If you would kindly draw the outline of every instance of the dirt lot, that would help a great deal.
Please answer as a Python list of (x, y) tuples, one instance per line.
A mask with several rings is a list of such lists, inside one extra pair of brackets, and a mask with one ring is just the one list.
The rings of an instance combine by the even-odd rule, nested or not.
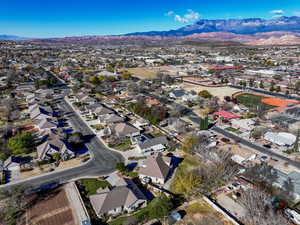
[(153, 69), (149, 68), (142, 67), (140, 68), (126, 68), (126, 70), (133, 74), (134, 77), (137, 77), (141, 79), (145, 79), (156, 78), (156, 72), (159, 70), (154, 68)]
[(235, 93), (241, 90), (233, 88), (227, 87), (208, 87), (198, 86), (190, 84), (185, 84), (184, 87), (185, 90), (189, 91), (193, 90), (197, 92), (199, 92), (203, 90), (207, 90), (208, 91), (213, 95), (219, 97), (222, 101), (224, 98), (224, 96), (230, 96)]
[(228, 220), (221, 214), (214, 209), (207, 203), (203, 200), (197, 200), (199, 201), (194, 201), (189, 204), (189, 205), (182, 207), (186, 212), (187, 213), (183, 220), (179, 222), (178, 223), (178, 224), (183, 225), (196, 223), (198, 221), (207, 217), (212, 217), (222, 221), (224, 225), (232, 225), (232, 223)]

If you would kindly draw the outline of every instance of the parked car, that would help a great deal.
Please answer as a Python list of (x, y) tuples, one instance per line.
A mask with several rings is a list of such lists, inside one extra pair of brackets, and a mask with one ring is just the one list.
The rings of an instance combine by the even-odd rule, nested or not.
[(263, 147), (270, 149), (271, 148), (271, 144), (264, 144)]
[(300, 225), (300, 214), (294, 210), (293, 210), (289, 208), (288, 208), (284, 210), (284, 213), (288, 218), (289, 219), (294, 223), (297, 225)]
[(268, 161), (269, 157), (265, 155), (261, 155), (263, 156), (260, 156), (260, 159), (263, 163), (264, 162)]
[(230, 185), (228, 187), (229, 190), (237, 190), (241, 188), (241, 184), (237, 182), (235, 182)]
[(225, 143), (229, 143), (230, 141), (230, 139), (226, 138), (222, 137), (224, 138), (221, 138), (221, 141)]
[(148, 184), (151, 183), (151, 178), (147, 177), (143, 177), (142, 181)]

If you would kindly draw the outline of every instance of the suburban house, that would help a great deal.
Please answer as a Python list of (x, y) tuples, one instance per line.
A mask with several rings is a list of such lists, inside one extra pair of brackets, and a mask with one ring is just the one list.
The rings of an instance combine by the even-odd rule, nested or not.
[(268, 141), (278, 145), (281, 146), (291, 146), (295, 143), (296, 139), (296, 136), (292, 134), (284, 132), (275, 133), (273, 132), (266, 132), (264, 136), (264, 139)]
[(59, 124), (56, 118), (53, 118), (45, 117), (43, 118), (39, 121), (37, 122), (36, 127), (40, 130), (49, 130), (58, 128)]
[(133, 125), (141, 130), (143, 130), (143, 128), (150, 125), (150, 122), (148, 120), (141, 118), (137, 119), (133, 122)]
[(92, 104), (96, 103), (96, 99), (93, 98), (88, 95), (89, 94), (83, 93), (79, 93), (75, 95), (75, 98), (76, 102), (80, 102), (88, 104)]
[(254, 121), (251, 119), (232, 119), (230, 122), (232, 127), (236, 129), (238, 129), (243, 132), (249, 132), (254, 129), (254, 127), (255, 121)]
[(117, 123), (124, 122), (125, 120), (124, 118), (116, 114), (107, 114), (99, 116), (99, 123), (102, 124), (106, 124)]
[(22, 162), (21, 158), (13, 156), (11, 156), (5, 160), (2, 166), (3, 166), (3, 168), (10, 170), (20, 170), (21, 160)]
[(121, 178), (114, 187), (111, 188), (99, 189), (95, 195), (90, 195), (90, 201), (94, 210), (98, 217), (100, 217), (103, 215), (114, 215), (119, 214), (125, 211), (131, 212), (137, 209), (146, 205), (147, 199), (146, 197), (136, 184), (130, 179), (125, 178)]
[(152, 138), (144, 140), (140, 140), (137, 144), (137, 148), (140, 153), (144, 155), (149, 155), (156, 152), (162, 152), (166, 150), (168, 143), (168, 141), (166, 137), (165, 136), (161, 136), (161, 137)]
[(175, 117), (170, 117), (160, 122), (160, 126), (166, 127), (171, 130), (177, 132), (179, 134), (185, 131), (188, 126), (188, 123), (185, 121), (179, 118)]
[(118, 137), (127, 137), (136, 136), (140, 134), (140, 130), (128, 123), (122, 122), (120, 123), (116, 123), (109, 126), (110, 132), (112, 134), (117, 136)]
[(38, 146), (37, 147), (38, 159), (41, 160), (48, 160), (52, 158), (55, 153), (60, 153), (62, 159), (66, 160), (71, 158), (75, 157), (75, 154), (69, 149), (68, 148), (64, 140), (63, 141), (61, 137), (54, 135), (50, 135), (47, 140), (43, 143)]
[(185, 91), (183, 90), (174, 90), (169, 92), (169, 97), (173, 99), (177, 99), (181, 98), (185, 95)]
[(223, 110), (219, 110), (221, 111), (215, 112), (215, 115), (222, 119), (224, 121), (230, 121), (230, 120), (239, 118), (240, 116), (234, 114), (228, 111)]
[(171, 158), (169, 157), (165, 157), (160, 153), (155, 153), (155, 154), (148, 156), (146, 160), (143, 163), (139, 170), (139, 175), (140, 179), (144, 180), (145, 178), (147, 179), (151, 179), (152, 182), (156, 183), (163, 184), (167, 181), (168, 177), (171, 167)]
[(50, 107), (46, 107), (38, 105), (35, 105), (37, 106), (31, 108), (29, 112), (30, 114), (30, 118), (33, 120), (40, 120), (46, 117), (51, 118), (53, 115), (53, 111)]
[(88, 111), (91, 116), (95, 115), (96, 116), (100, 116), (112, 114), (116, 114), (115, 113), (112, 109), (108, 108), (103, 105), (99, 103), (94, 103), (96, 104), (89, 105), (85, 107)]

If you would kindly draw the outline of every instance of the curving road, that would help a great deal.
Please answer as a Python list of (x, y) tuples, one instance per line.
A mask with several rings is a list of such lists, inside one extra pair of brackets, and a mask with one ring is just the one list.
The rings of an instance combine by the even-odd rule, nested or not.
[(52, 172), (39, 176), (28, 179), (15, 182), (0, 186), (1, 189), (8, 190), (15, 186), (26, 185), (36, 188), (40, 187), (42, 185), (53, 183), (62, 183), (79, 177), (90, 176), (97, 176), (110, 174), (114, 171), (115, 165), (118, 162), (124, 161), (123, 157), (120, 153), (110, 150), (95, 136), (93, 132), (79, 116), (63, 98), (58, 104), (63, 111), (69, 113), (69, 122), (76, 131), (82, 132), (83, 135), (89, 135), (92, 137), (86, 145), (90, 152), (92, 156), (90, 160), (84, 164), (80, 165), (80, 166), (67, 169), (61, 171), (57, 171)]

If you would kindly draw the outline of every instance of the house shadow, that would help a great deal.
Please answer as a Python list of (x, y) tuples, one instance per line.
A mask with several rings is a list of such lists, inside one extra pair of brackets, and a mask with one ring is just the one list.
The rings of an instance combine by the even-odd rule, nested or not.
[(170, 156), (171, 160), (170, 165), (171, 167), (167, 177), (167, 180), (171, 178), (173, 175), (176, 169), (183, 160), (184, 159), (173, 155)]
[(134, 182), (139, 188), (145, 196), (148, 199), (146, 200), (151, 200), (155, 198), (155, 197), (147, 188), (147, 186), (142, 184), (140, 180), (141, 179), (135, 178), (133, 180)]

